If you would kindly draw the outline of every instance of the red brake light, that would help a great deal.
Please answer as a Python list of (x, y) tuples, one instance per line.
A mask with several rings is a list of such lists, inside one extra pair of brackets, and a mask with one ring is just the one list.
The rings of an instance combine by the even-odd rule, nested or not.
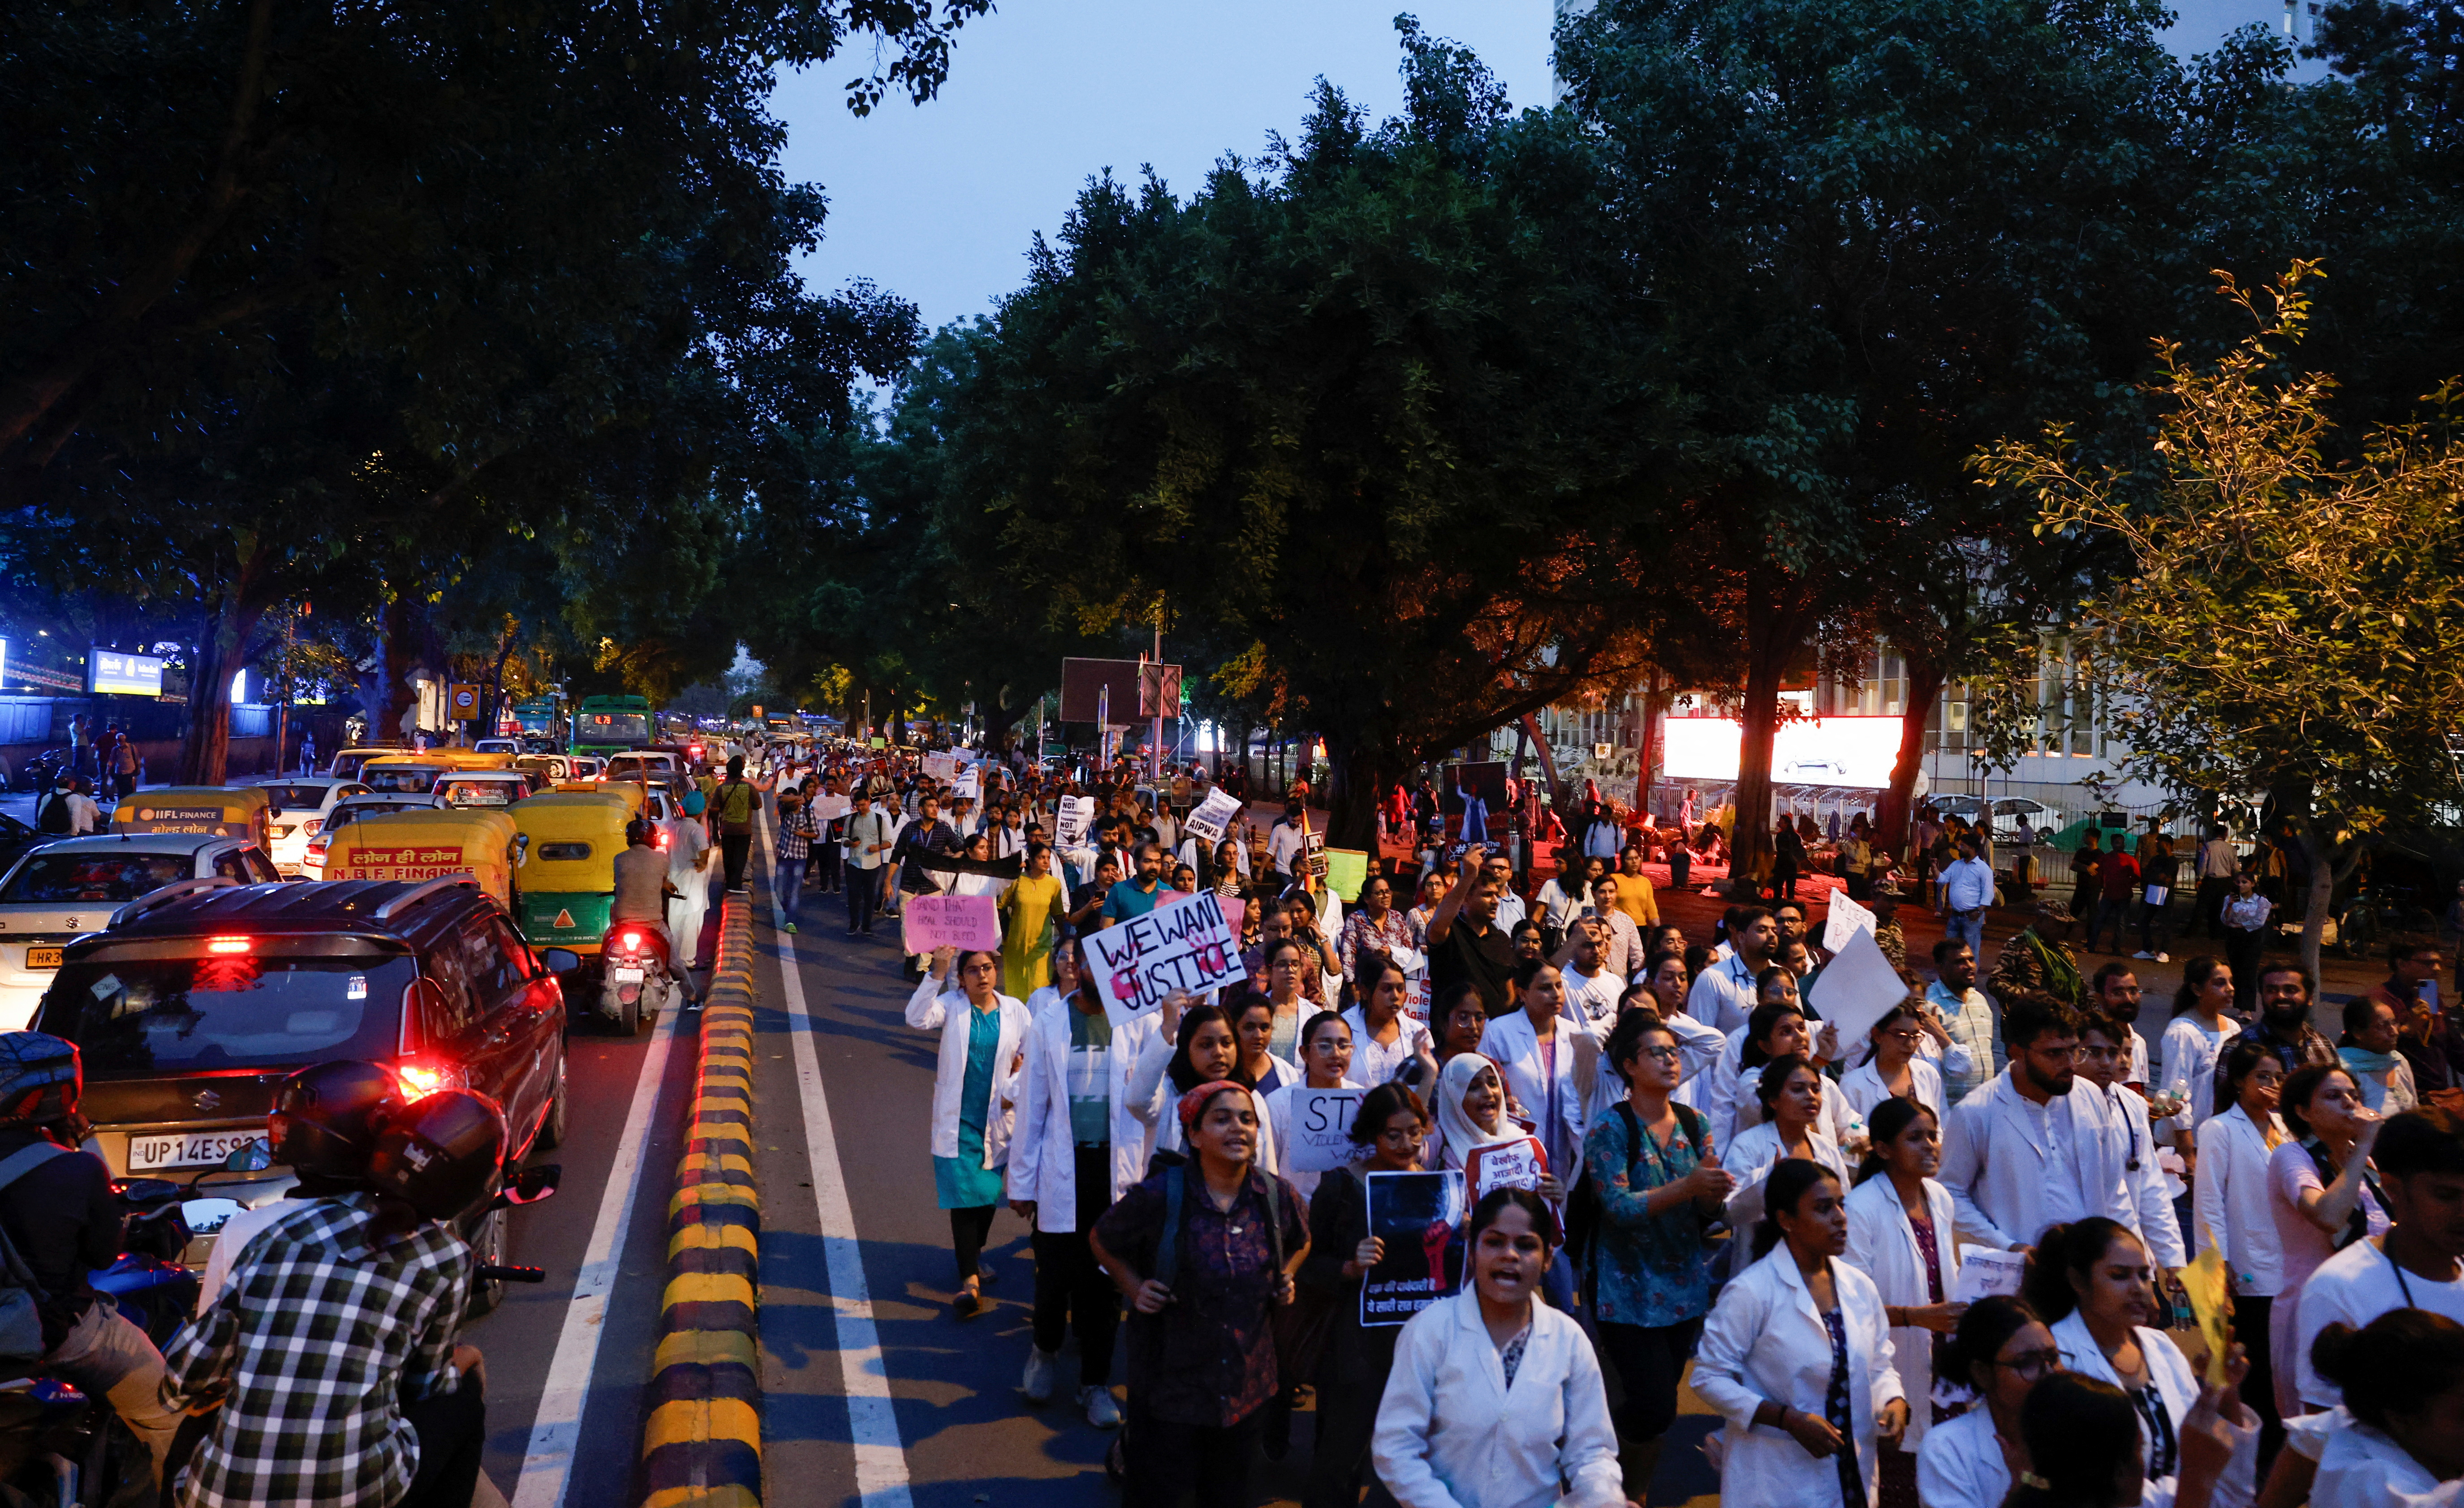
[(620, 946), (626, 950), (630, 951), (638, 948), (641, 944), (642, 934), (628, 931), (620, 936)]
[(218, 954), (241, 954), (249, 952), (253, 945), (252, 940), (246, 937), (210, 937), (207, 944), (209, 952)]
[(413, 1063), (398, 1065), (395, 1072), (402, 1084), (406, 1100), (416, 1101), (450, 1085), (454, 1076), (440, 1068)]

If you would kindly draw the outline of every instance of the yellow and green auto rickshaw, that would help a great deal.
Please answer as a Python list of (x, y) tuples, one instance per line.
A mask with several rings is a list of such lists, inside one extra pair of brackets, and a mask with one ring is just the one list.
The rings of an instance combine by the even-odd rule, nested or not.
[(155, 832), (207, 834), (250, 840), (271, 853), (270, 819), (279, 812), (266, 787), (165, 787), (139, 792), (120, 800), (112, 816), (113, 833)]
[(536, 947), (564, 947), (592, 959), (600, 954), (609, 923), (615, 886), (615, 861), (627, 848), (626, 828), (637, 811), (624, 797), (593, 792), (553, 792), (532, 797), (502, 809), (528, 841), (517, 918), (526, 938)]
[(524, 846), (515, 820), (502, 809), (446, 808), (371, 815), (343, 826), (329, 845), (324, 873), (325, 879), (422, 881), (467, 873), (513, 915), (520, 916), (518, 870), (525, 865)]

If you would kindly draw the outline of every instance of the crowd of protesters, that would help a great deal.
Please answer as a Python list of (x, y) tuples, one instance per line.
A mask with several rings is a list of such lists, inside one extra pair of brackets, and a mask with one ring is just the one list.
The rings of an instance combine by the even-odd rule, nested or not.
[[(1480, 840), (1548, 830), (1551, 813), (1470, 802), (1433, 822), (1433, 791), (1394, 793), (1364, 884), (1338, 897), (1312, 871), (1306, 790), (1260, 823), (1246, 799), (1221, 838), (1186, 827), (1213, 787), (1202, 766), (1143, 776), (1128, 763), (1052, 769), (989, 756), (937, 778), (892, 754), (794, 755), (762, 771), (802, 837), (810, 895), (844, 891), (850, 937), (926, 892), (995, 896), (1001, 946), (911, 956), (910, 1025), (939, 1037), (930, 1154), (954, 1237), (957, 1319), (980, 1313), (992, 1277), (980, 1254), (1001, 1203), (1032, 1223), (1033, 1326), (1020, 1388), (1037, 1406), (1066, 1391), (1094, 1427), (1118, 1430), (1110, 1462), (1131, 1503), (1249, 1504), (1254, 1459), (1292, 1451), (1295, 1406), (1314, 1410), (1306, 1502), (1474, 1507), (1644, 1502), (1687, 1387), (1720, 1420), (1704, 1450), (1732, 1504), (2409, 1504), (2464, 1474), (2453, 1419), (2464, 1369), (2464, 1017), (2437, 1000), (2438, 946), (2399, 945), (2386, 984), (2346, 1007), (2336, 1041), (2313, 1026), (2312, 981), (2229, 942), (2253, 885), (2216, 875), (2225, 955), (2190, 958), (2166, 1021), (2147, 1020), (2129, 961), (2082, 975), (2054, 909), (1985, 962), (1986, 835), (1944, 824), (1894, 856), (1858, 820), (1818, 840), (1858, 897), (1883, 902), (1881, 932), (1907, 998), (1852, 1042), (1820, 1016), (1825, 951), (1782, 858), (1699, 940), (1661, 917), (1647, 866), (1726, 862), (1717, 819), (1601, 839), (1606, 811), (1587, 801), (1551, 873), (1533, 874)], [(1536, 1141), (1543, 1174), (1459, 1211), (1451, 1293), (1398, 1326), (1364, 1322), (1361, 1284), (1386, 1254), (1367, 1224), (1367, 1177), (1466, 1165), (1491, 1142)], [(1122, 1021), (1105, 1009), (1086, 938), (1200, 890), (1239, 900), (1245, 981)], [(1364, 1089), (1350, 1134), (1357, 1161), (1329, 1173), (1289, 1168), (1295, 1094)], [(2231, 1344), (2211, 1366), (2192, 1361), (2186, 1269), (2212, 1248), (2226, 1275)], [(1905, 965), (1886, 903), (1908, 883), (1946, 914), (1929, 978)], [(2115, 928), (2100, 855), (2069, 913)], [(1111, 1370), (1126, 1316), (1125, 1388)]]

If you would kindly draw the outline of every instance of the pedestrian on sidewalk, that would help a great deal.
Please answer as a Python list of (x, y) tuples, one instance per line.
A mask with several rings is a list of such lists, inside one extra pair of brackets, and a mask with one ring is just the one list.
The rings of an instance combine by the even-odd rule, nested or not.
[(981, 1308), (981, 1289), (988, 1274), (979, 1257), (1003, 1193), (1023, 1040), (1031, 1021), (1023, 1002), (998, 993), (999, 958), (991, 950), (937, 950), (904, 1012), (908, 1025), (920, 1031), (938, 1031), (939, 1042), (933, 1104), (931, 1142), (937, 1207), (949, 1213), (958, 1281), (952, 1311), (958, 1320), (972, 1319)]
[(2276, 903), (2257, 890), (2256, 876), (2244, 870), (2233, 877), (2233, 893), (2219, 908), (2227, 957), (2233, 973), (2235, 1012), (2246, 1016), (2253, 1011), (2256, 996), (2259, 967)]
[(1977, 956), (1982, 956), (1986, 913), (1994, 901), (1995, 879), (1991, 867), (1980, 858), (1974, 835), (1963, 835), (1957, 845), (1958, 859), (1942, 872), (1940, 894), (1947, 936), (1964, 941)]
[(1073, 1332), (1080, 1347), (1077, 1402), (1096, 1429), (1117, 1428), (1122, 1418), (1110, 1388), (1111, 1355), (1120, 1316), (1120, 1298), (1088, 1243), (1097, 1219), (1140, 1178), (1146, 1128), (1130, 1108), (1129, 1072), (1157, 1023), (1152, 1013), (1117, 1028), (1111, 1023), (1080, 944), (1072, 940), (1051, 954), (1058, 998), (1037, 1014), (1025, 1037), (1017, 1133), (1009, 1162), (1008, 1190), (1013, 1212), (1031, 1222), (1036, 1272), (1031, 1348), (1020, 1388), (1030, 1403), (1046, 1403), (1056, 1390), (1061, 1346)]

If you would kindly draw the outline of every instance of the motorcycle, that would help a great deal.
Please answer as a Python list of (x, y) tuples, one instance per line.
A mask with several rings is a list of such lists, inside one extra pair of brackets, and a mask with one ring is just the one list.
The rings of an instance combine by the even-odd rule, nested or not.
[(52, 789), (58, 777), (70, 766), (66, 750), (54, 748), (26, 758), (14, 771), (14, 788), (21, 792), (46, 792)]
[(603, 939), (599, 1014), (616, 1024), (625, 1035), (633, 1035), (670, 1005), (682, 1002), (685, 988), (672, 965), (672, 940), (665, 925), (636, 921), (612, 922)]

